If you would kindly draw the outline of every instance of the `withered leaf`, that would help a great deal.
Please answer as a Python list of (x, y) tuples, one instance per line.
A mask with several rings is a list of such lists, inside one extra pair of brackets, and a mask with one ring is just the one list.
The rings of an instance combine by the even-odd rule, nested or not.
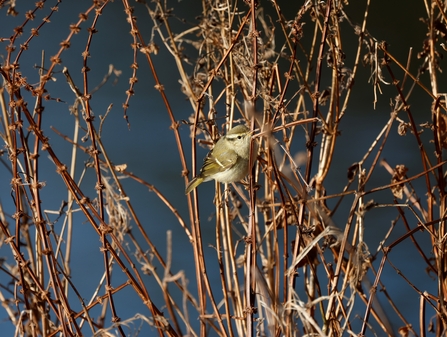
[[(406, 178), (405, 176), (408, 170), (409, 169), (404, 166), (406, 165), (396, 165), (396, 166), (391, 182), (392, 184), (397, 183), (405, 179)], [(392, 187), (391, 186), (391, 190), (393, 194), (396, 198), (401, 199), (403, 198), (403, 184), (399, 184)]]

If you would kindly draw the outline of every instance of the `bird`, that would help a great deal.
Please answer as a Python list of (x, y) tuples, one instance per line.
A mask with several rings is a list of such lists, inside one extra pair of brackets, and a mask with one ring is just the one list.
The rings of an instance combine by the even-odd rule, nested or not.
[[(229, 183), (239, 181), (245, 177), (249, 173), (250, 149), (250, 144), (253, 132), (249, 128), (244, 125), (238, 125), (229, 130), (227, 134), (219, 139), (210, 151), (205, 158), (199, 174), (189, 182), (185, 190), (185, 195), (188, 194), (203, 182), (209, 181), (213, 179), (221, 183)], [(253, 151), (251, 164), (254, 164), (257, 155), (257, 151)]]

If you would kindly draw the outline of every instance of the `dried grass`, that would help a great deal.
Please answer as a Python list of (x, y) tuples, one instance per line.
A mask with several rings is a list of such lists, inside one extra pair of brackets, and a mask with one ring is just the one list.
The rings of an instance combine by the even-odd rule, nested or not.
[[(30, 49), (39, 49), (39, 33), (66, 3), (58, 1), (53, 8), (44, 0), (28, 6), (25, 21), (21, 12), (14, 31), (0, 31), (3, 56), (0, 71), (3, 82), (0, 93), (2, 153), (2, 180), (11, 184), (11, 198), (0, 203), (1, 268), (0, 295), (4, 313), (18, 336), (126, 335), (126, 327), (143, 321), (161, 336), (306, 336), (421, 335), (444, 336), (447, 325), (445, 298), (447, 265), (445, 256), (446, 216), (443, 148), (447, 148), (446, 99), (438, 87), (442, 77), (440, 60), (446, 31), (445, 3), (438, 0), (424, 2), (426, 38), (418, 55), (418, 70), (410, 71), (415, 58), (411, 51), (405, 63), (395, 56), (395, 50), (367, 33), (369, 0), (365, 2), (363, 21), (357, 24), (349, 20), (347, 1), (301, 1), (295, 14), (281, 11), (281, 1), (203, 1), (197, 24), (177, 33), (171, 23), (182, 15), (163, 1), (137, 1), (134, 8), (125, 0), (119, 3), (126, 14), (132, 40), (131, 48), (122, 52), (132, 54), (131, 75), (123, 108), (127, 122), (138, 82), (139, 65), (147, 63), (165, 106), (172, 130), (164, 136), (175, 138), (185, 185), (198, 170), (197, 144), (210, 145), (235, 123), (248, 123), (254, 132), (260, 155), (244, 189), (239, 183), (224, 189), (216, 183), (215, 206), (215, 257), (206, 261), (201, 227), (206, 216), (200, 212), (199, 205), (212, 202), (200, 197), (200, 189), (185, 197), (189, 214), (187, 220), (164, 194), (163, 187), (150, 184), (128, 171), (125, 165), (112, 165), (113, 152), (100, 139), (107, 115), (97, 120), (92, 112), (91, 100), (103, 84), (121, 73), (112, 66), (101, 84), (93, 90), (89, 74), (90, 50), (96, 42), (97, 26), (112, 2), (99, 0), (86, 7), (52, 57), (33, 61), (40, 66), (38, 83), (31, 83), (23, 61)], [(371, 142), (363, 157), (354, 163), (341, 163), (348, 174), (341, 179), (333, 174), (340, 162), (337, 157), (341, 134), (340, 122), (351, 118), (350, 101), (370, 84), (375, 105), (384, 87), (393, 87), (390, 117)], [(160, 239), (151, 235), (131, 202), (133, 193), (122, 180), (125, 176), (150, 189), (173, 214), (184, 237), (190, 241), (195, 278), (187, 280), (184, 270), (174, 270), (171, 263), (182, 253), (172, 243), (172, 231), (166, 231), (167, 256), (159, 251)], [(48, 101), (58, 101), (47, 88), (54, 76), (67, 82), (73, 94), (73, 137), (54, 129), (55, 134), (71, 147), (71, 160), (66, 164), (41, 126)], [(100, 240), (103, 268), (100, 279), (86, 277), (96, 290), (83, 294), (71, 271), (78, 261), (72, 252), (83, 242), (73, 236), (74, 215), (79, 213)], [(153, 61), (161, 49), (168, 50), (191, 111), (188, 121), (174, 114), (170, 100), (179, 94), (166, 92)], [(410, 163), (388, 164), (382, 156), (396, 125), (399, 134), (415, 144), (409, 160), (420, 162), (421, 172), (409, 171)], [(40, 177), (48, 168), (41, 162), (49, 155), (68, 196), (60, 201), (60, 209), (50, 212), (40, 190), (46, 186)], [(82, 84), (78, 87), (62, 60), (79, 31), (87, 31), (82, 68)], [(373, 252), (365, 241), (378, 208), (390, 210), (386, 232)], [(131, 288), (148, 310), (119, 317), (130, 309), (116, 305), (115, 298)], [(424, 262), (409, 273), (399, 271), (392, 253), (406, 248), (410, 260), (417, 256)], [(410, 105), (417, 87), (432, 104), (425, 108), (425, 124), (417, 123)], [(412, 290), (408, 297), (420, 301), (411, 309), (420, 322), (406, 320), (399, 291), (387, 291), (394, 286)], [(417, 288), (414, 275), (428, 273), (438, 286), (435, 292)], [(0, 1), (1, 17), (18, 14), (15, 1)], [(96, 179), (94, 186), (81, 185), (85, 171), (94, 170)], [(220, 284), (210, 283), (210, 260), (219, 273)], [(140, 20), (152, 20), (152, 32), (139, 29), (136, 11)], [(76, 165), (82, 166), (84, 152), (89, 158), (82, 175), (75, 178)], [(374, 185), (372, 176), (389, 174), (386, 184)], [(357, 72), (366, 65), (371, 71), (368, 84)], [(343, 188), (333, 192), (333, 179), (343, 180)], [(374, 197), (385, 191), (388, 202), (377, 202)], [(342, 47), (348, 44), (357, 48), (348, 56)], [(162, 293), (165, 302), (156, 304), (152, 296)], [(111, 275), (114, 269), (122, 273), (124, 281)], [(361, 141), (356, 136), (348, 140), (354, 146)], [(179, 131), (189, 127), (189, 139)], [(44, 19), (35, 19), (40, 12), (46, 12)], [(397, 227), (404, 233), (393, 237)], [(146, 286), (151, 279), (158, 287)]]

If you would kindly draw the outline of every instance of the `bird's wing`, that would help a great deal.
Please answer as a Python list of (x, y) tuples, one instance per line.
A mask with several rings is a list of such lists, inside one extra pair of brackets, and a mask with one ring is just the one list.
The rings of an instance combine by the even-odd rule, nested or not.
[(224, 160), (219, 160), (215, 158), (213, 154), (213, 150), (211, 150), (206, 157), (203, 165), (201, 169), (201, 176), (204, 178), (215, 175), (215, 174), (223, 172), (229, 169), (234, 166), (238, 158), (237, 154), (233, 153), (230, 155), (224, 156), (220, 156), (227, 158)]

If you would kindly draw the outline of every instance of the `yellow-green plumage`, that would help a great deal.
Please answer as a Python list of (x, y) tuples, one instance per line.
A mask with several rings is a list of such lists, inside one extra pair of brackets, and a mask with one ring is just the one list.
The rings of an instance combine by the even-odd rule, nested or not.
[[(222, 183), (229, 183), (241, 180), (248, 174), (249, 170), (250, 142), (252, 133), (251, 134), (250, 129), (243, 125), (238, 125), (230, 130), (226, 135), (220, 138), (213, 148), (208, 154), (205, 159), (199, 174), (195, 178), (190, 181), (185, 190), (186, 195), (202, 183), (213, 179)], [(257, 151), (254, 151), (252, 163), (255, 162)]]
[(197, 178), (193, 178), (188, 184), (185, 191), (185, 194), (188, 194), (204, 181), (204, 179), (200, 177), (195, 177)]

